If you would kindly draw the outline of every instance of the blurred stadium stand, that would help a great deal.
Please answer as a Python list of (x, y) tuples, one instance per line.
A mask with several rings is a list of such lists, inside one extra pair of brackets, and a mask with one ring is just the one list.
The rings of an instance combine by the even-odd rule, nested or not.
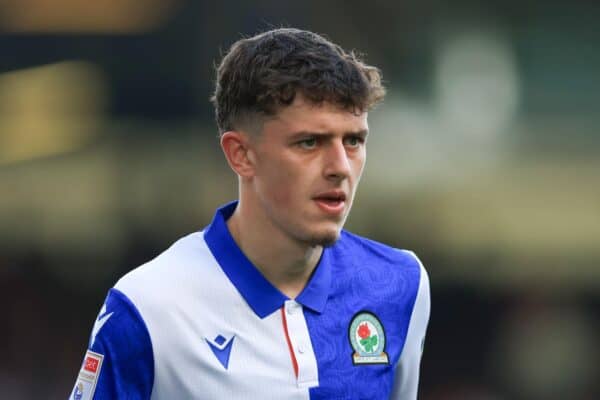
[(215, 207), (235, 197), (236, 183), (219, 150), (209, 97), (213, 88), (214, 63), (234, 40), (272, 27), (293, 26), (321, 32), (345, 47), (357, 49), (382, 70), (389, 90), (387, 101), (370, 115), (369, 161), (347, 229), (418, 253), (428, 268), (432, 284), (432, 316), (423, 359), (420, 398), (427, 400), (473, 399), (583, 400), (600, 398), (600, 267), (600, 7), (591, 2), (490, 1), (485, 5), (467, 0), (452, 2), (333, 1), (275, 2), (164, 0), (85, 2), (81, 0), (0, 0), (0, 300), (8, 306), (0, 332), (0, 397), (8, 399), (65, 399), (72, 388), (94, 318), (106, 293), (120, 275), (150, 259), (183, 234), (200, 229), (209, 222)]

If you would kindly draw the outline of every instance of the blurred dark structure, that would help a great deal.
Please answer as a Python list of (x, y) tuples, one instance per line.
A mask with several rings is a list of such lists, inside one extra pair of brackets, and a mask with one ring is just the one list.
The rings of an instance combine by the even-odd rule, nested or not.
[(382, 68), (389, 91), (388, 100), (371, 115), (370, 158), (348, 229), (400, 247), (415, 249), (428, 269), (432, 284), (432, 316), (423, 360), (420, 397), (427, 400), (452, 399), (599, 399), (600, 229), (600, 6), (591, 2), (492, 1), (485, 5), (466, 0), (445, 4), (438, 2), (327, 2), (225, 1), (216, 3), (186, 0), (100, 1), (102, 18), (80, 0), (56, 0), (50, 8), (39, 0), (4, 0), (0, 4), (0, 297), (8, 307), (0, 333), (0, 397), (8, 399), (66, 398), (73, 385), (93, 321), (107, 291), (122, 274), (152, 258), (183, 234), (205, 227), (215, 207), (235, 197), (236, 184), (219, 151), (209, 98), (213, 89), (213, 67), (223, 51), (240, 36), (279, 26), (295, 26), (325, 34), (343, 46), (364, 52), (368, 61)]

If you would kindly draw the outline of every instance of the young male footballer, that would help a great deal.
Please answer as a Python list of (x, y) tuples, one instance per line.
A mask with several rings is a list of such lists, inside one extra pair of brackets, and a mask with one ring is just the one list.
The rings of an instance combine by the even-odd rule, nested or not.
[(429, 277), (413, 252), (392, 248), (342, 230), (366, 161), (367, 112), (385, 96), (378, 70), (315, 33), (294, 29), (275, 29), (234, 43), (218, 67), (214, 103), (221, 147), (239, 182), (239, 199), (218, 209), (211, 223), (203, 230), (183, 237), (158, 257), (123, 276), (110, 291), (94, 325), (88, 348), (70, 399), (335, 400), (416, 399), (420, 360), (430, 310)]

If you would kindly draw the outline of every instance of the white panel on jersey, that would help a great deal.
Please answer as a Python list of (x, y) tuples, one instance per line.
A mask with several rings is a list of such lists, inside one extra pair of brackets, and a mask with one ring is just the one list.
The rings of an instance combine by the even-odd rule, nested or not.
[(293, 300), (289, 300), (285, 302), (285, 316), (292, 350), (294, 353), (298, 366), (298, 375), (297, 379), (298, 387), (307, 388), (319, 386), (317, 363), (304, 314), (302, 305)]
[[(291, 362), (280, 310), (262, 319), (254, 313), (217, 263), (200, 232), (183, 238), (154, 260), (131, 272), (118, 282), (116, 287), (128, 297), (140, 312), (147, 326), (152, 344), (155, 363), (155, 375), (152, 399), (186, 399), (209, 400), (220, 399), (309, 400), (308, 388), (298, 386)], [(302, 367), (302, 377), (307, 382), (316, 379), (316, 363), (302, 311), (289, 322), (297, 344), (307, 344), (305, 354), (297, 354)]]

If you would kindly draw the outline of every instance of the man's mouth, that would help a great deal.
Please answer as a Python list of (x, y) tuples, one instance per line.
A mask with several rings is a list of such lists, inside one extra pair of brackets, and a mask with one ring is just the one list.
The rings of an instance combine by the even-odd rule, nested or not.
[(314, 197), (313, 199), (317, 204), (321, 210), (328, 214), (334, 215), (338, 215), (342, 213), (345, 208), (346, 196), (344, 192), (340, 191), (331, 191), (322, 193)]

